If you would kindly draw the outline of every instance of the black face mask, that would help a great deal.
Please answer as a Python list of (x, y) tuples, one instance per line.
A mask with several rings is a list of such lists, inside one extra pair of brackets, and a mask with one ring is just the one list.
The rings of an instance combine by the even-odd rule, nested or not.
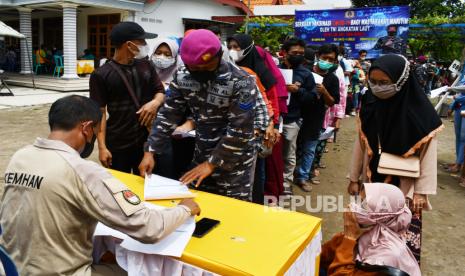
[(304, 62), (304, 56), (302, 55), (288, 55), (287, 59), (291, 66), (292, 67), (294, 68), (297, 67)]
[(217, 67), (212, 71), (192, 71), (188, 68), (187, 68), (191, 75), (193, 79), (201, 83), (206, 83), (210, 81), (214, 81), (217, 78), (220, 65), (221, 65), (221, 59), (223, 52), (221, 49), (215, 56), (219, 59)]
[(304, 62), (303, 66), (313, 72), (314, 68), (314, 61), (305, 61), (305, 64)]
[(212, 81), (216, 79), (218, 72), (217, 68), (216, 70), (212, 71), (189, 71), (192, 78), (201, 83), (207, 83), (208, 81)]
[(392, 32), (388, 32), (388, 35), (392, 37), (395, 36), (396, 36), (397, 32), (395, 31), (390, 31)]
[(80, 154), (81, 158), (86, 158), (90, 156), (93, 151), (94, 147), (94, 144), (97, 137), (98, 136), (93, 133), (93, 135), (90, 143), (86, 141), (86, 142), (85, 146), (83, 150)]

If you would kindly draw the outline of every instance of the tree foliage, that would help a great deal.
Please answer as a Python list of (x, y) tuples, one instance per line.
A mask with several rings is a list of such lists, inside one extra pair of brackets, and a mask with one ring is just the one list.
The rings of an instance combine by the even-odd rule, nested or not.
[(463, 27), (443, 28), (439, 25), (444, 24), (450, 24), (465, 23), (465, 15), (458, 16), (451, 18), (444, 16), (431, 15), (421, 18), (415, 18), (411, 19), (410, 23), (415, 24), (423, 24), (425, 27), (417, 28), (410, 28), (409, 41), (409, 45), (413, 53), (417, 55), (424, 54), (431, 56), (439, 60), (445, 60), (449, 61), (455, 59), (460, 59), (465, 43), (465, 30)]
[[(254, 17), (249, 20), (249, 23), (254, 23), (259, 25), (259, 27), (255, 27), (249, 28), (248, 34), (252, 36), (256, 45), (259, 45), (265, 47), (269, 47), (272, 52), (276, 52), (279, 51), (281, 42), (288, 36), (294, 34), (293, 21), (290, 21), (274, 17)], [(245, 31), (245, 25), (240, 28), (239, 32), (244, 33)]]
[(353, 7), (393, 6), (408, 5), (411, 9), (411, 18), (410, 23), (417, 24), (422, 24), (426, 26), (419, 28), (411, 28), (409, 36), (409, 45), (414, 55), (425, 54), (441, 60), (452, 60), (461, 57), (462, 50), (464, 46), (465, 36), (465, 30), (459, 27), (453, 28), (442, 28), (436, 25), (447, 24), (465, 23), (465, 3), (461, 0), (393, 0), (389, 1), (383, 0), (352, 0)]
[(392, 1), (384, 0), (352, 0), (353, 7), (365, 7), (388, 6), (410, 6), (411, 10), (411, 16), (414, 18), (421, 18), (426, 17), (431, 15), (435, 15), (449, 17), (462, 16), (465, 12), (465, 3), (460, 0), (390, 0)]

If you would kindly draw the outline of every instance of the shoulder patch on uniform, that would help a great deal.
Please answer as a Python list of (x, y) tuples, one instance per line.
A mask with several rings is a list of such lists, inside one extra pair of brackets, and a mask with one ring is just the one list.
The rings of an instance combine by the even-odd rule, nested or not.
[(126, 191), (122, 191), (123, 197), (125, 200), (131, 204), (136, 205), (140, 204), (141, 202), (140, 198), (134, 193), (133, 192), (129, 190), (124, 190)]
[(126, 216), (130, 216), (136, 212), (145, 208), (140, 199), (135, 193), (129, 190), (127, 186), (126, 186), (116, 178), (111, 177), (111, 178), (101, 180), (104, 181), (103, 182), (110, 192), (118, 205)]
[(253, 94), (249, 91), (244, 89), (240, 91), (239, 105), (240, 109), (247, 111), (248, 110), (252, 109), (255, 105), (255, 101), (253, 101)]

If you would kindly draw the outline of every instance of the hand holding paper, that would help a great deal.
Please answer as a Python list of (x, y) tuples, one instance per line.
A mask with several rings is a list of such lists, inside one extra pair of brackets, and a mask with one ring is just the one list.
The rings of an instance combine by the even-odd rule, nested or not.
[(281, 72), (285, 80), (286, 85), (289, 85), (293, 83), (293, 70), (289, 69), (280, 69)]
[(322, 84), (323, 82), (323, 77), (318, 74), (312, 72), (314, 79), (316, 84)]

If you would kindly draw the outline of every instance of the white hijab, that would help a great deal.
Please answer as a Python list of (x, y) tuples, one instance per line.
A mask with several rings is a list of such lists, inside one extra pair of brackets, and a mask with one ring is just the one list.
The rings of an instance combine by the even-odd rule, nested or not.
[(163, 83), (169, 83), (172, 81), (174, 73), (178, 70), (177, 69), (183, 65), (183, 63), (179, 55), (178, 56), (179, 47), (177, 43), (177, 42), (172, 39), (166, 38), (158, 38), (155, 40), (154, 49), (151, 56), (152, 57), (153, 56), (160, 45), (165, 44), (168, 46), (171, 51), (172, 55), (172, 57), (176, 60), (174, 64), (167, 68), (163, 69), (156, 67), (156, 71), (160, 79)]

